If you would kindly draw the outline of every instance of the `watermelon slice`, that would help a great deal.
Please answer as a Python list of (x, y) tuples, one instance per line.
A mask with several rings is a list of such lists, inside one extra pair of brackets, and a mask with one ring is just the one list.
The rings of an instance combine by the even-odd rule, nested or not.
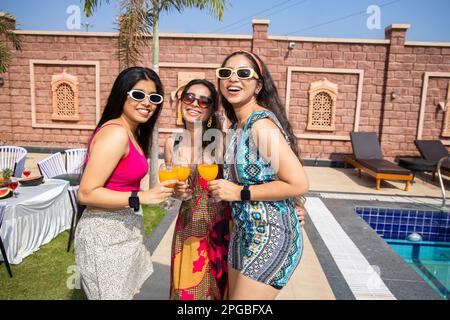
[(1, 200), (11, 197), (13, 194), (13, 190), (12, 190), (8, 188), (0, 188), (0, 200)]
[(30, 181), (37, 180), (42, 178), (42, 175), (38, 175), (40, 176), (32, 176), (24, 178), (21, 178), (20, 181)]
[(39, 176), (34, 176), (20, 179), (19, 182), (22, 186), (36, 186), (40, 185), (43, 181), (43, 176), (41, 175)]

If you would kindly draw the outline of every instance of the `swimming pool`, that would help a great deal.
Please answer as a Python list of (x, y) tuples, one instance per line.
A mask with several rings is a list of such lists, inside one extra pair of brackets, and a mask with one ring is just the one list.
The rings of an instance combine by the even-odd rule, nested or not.
[[(437, 292), (445, 299), (450, 300), (450, 213), (445, 211), (420, 209), (412, 209), (361, 207), (356, 207), (355, 212), (369, 224), (377, 233), (381, 237), (386, 241), (397, 254), (407, 263)], [(423, 240), (413, 242), (408, 240), (408, 236), (413, 233), (419, 233)]]

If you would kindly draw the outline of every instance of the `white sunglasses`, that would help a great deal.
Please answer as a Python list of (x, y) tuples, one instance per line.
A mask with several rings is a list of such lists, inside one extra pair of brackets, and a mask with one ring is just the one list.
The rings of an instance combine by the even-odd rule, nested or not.
[(231, 78), (231, 76), (235, 73), (239, 79), (250, 79), (252, 78), (259, 79), (259, 77), (257, 73), (256, 73), (254, 69), (247, 67), (243, 67), (235, 69), (230, 68), (226, 67), (216, 68), (216, 77), (223, 80)]
[(126, 93), (134, 100), (140, 102), (144, 101), (145, 98), (148, 98), (149, 102), (153, 104), (160, 104), (162, 103), (164, 99), (162, 95), (155, 93), (146, 94), (146, 93), (140, 90), (132, 90)]

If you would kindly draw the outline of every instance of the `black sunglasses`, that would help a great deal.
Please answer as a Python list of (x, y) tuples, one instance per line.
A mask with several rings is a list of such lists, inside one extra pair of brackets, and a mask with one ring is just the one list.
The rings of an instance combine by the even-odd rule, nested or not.
[(160, 104), (164, 101), (163, 96), (159, 95), (160, 94), (154, 93), (146, 94), (146, 93), (140, 90), (132, 90), (127, 93), (133, 100), (141, 102), (146, 98), (148, 98), (149, 102), (153, 104)]
[(198, 105), (198, 106), (202, 108), (208, 108), (212, 105), (213, 101), (211, 98), (205, 96), (201, 96), (198, 98), (196, 98), (195, 94), (191, 93), (185, 93), (181, 98), (182, 102), (187, 105), (192, 105), (196, 100)]

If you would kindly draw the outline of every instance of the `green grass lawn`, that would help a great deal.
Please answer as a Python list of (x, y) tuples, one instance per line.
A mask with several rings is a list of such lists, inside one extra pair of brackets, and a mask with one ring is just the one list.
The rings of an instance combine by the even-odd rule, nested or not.
[[(8, 276), (4, 263), (0, 264), (0, 300), (13, 299), (41, 299), (82, 300), (86, 298), (82, 290), (76, 289), (77, 279), (75, 272), (75, 261), (72, 247), (71, 252), (67, 253), (67, 247), (69, 232), (68, 230), (61, 233), (49, 243), (41, 247), (38, 251), (27, 257), (18, 265), (11, 265), (13, 279)], [(158, 207), (153, 207), (143, 206), (144, 212), (144, 227), (146, 235), (150, 236), (152, 232), (157, 226), (166, 212)]]

